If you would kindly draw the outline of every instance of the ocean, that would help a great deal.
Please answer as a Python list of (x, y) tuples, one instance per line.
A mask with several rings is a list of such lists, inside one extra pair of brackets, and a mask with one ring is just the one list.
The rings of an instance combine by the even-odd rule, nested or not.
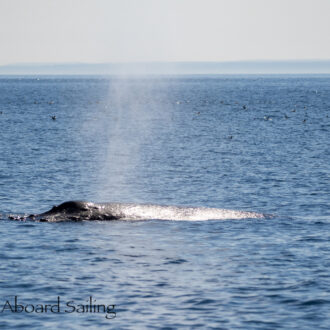
[[(106, 329), (330, 329), (330, 209), (329, 204), (330, 182), (330, 75), (205, 75), (121, 76), (30, 76), (0, 76), (0, 327), (4, 329), (79, 329), (87, 327)], [(262, 213), (268, 217), (256, 218), (198, 221), (157, 220), (123, 221), (92, 221), (51, 223), (9, 220), (8, 215), (24, 215), (43, 212), (67, 200), (80, 200), (98, 202), (150, 203), (164, 205), (201, 206)]]

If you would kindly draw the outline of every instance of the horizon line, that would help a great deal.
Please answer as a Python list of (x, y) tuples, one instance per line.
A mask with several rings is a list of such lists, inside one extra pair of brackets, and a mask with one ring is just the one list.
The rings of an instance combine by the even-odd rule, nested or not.
[(168, 62), (164, 61), (136, 62), (102, 62), (98, 63), (78, 62), (38, 62), (16, 63), (0, 65), (0, 75), (13, 75), (54, 74), (59, 75), (82, 74), (106, 75), (110, 74), (119, 75), (126, 75), (175, 74), (330, 74), (330, 60), (325, 60), (309, 59), (307, 60), (256, 60), (234, 61), (184, 61)]

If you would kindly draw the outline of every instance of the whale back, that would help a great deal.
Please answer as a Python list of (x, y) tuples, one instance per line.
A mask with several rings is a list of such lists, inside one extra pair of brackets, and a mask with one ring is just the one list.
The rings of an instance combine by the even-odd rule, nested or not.
[(190, 221), (213, 220), (238, 219), (251, 218), (263, 218), (266, 216), (259, 213), (215, 208), (199, 207), (172, 206), (148, 204), (120, 203), (94, 203), (83, 201), (68, 201), (52, 208), (48, 211), (34, 216), (29, 217), (34, 220), (55, 222), (62, 221), (102, 220), (148, 220), (152, 219), (165, 220), (186, 220)]
[(56, 205), (50, 210), (44, 213), (45, 214), (49, 213), (49, 214), (57, 212), (73, 212), (86, 211), (88, 210), (87, 203), (88, 202), (78, 201), (67, 201), (69, 202), (65, 202), (57, 206)]
[(118, 219), (111, 211), (110, 209), (106, 209), (97, 204), (89, 202), (83, 201), (68, 201), (56, 206), (53, 206), (50, 210), (43, 213), (31, 216), (29, 217), (35, 220), (52, 222), (67, 221), (97, 220), (113, 220)]

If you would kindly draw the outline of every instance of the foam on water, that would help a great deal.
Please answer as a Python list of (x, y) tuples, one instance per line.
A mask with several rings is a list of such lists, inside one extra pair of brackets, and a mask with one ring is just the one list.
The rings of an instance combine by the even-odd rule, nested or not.
[(124, 216), (122, 219), (137, 220), (157, 219), (162, 220), (174, 220), (178, 221), (182, 220), (191, 221), (214, 220), (238, 219), (251, 218), (264, 218), (265, 215), (253, 212), (249, 212), (234, 210), (212, 208), (200, 207), (167, 206), (157, 205), (122, 204), (121, 211)]

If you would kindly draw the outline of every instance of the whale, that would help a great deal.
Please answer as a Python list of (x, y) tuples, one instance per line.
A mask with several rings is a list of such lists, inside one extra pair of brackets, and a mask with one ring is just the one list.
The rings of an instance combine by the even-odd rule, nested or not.
[(208, 220), (216, 220), (256, 218), (266, 218), (267, 216), (261, 213), (247, 211), (243, 211), (224, 209), (206, 207), (158, 205), (152, 204), (118, 203), (96, 203), (84, 201), (68, 201), (53, 207), (49, 210), (43, 213), (31, 215), (25, 218), (41, 222), (81, 221), (88, 220), (177, 220), (197, 221)]

